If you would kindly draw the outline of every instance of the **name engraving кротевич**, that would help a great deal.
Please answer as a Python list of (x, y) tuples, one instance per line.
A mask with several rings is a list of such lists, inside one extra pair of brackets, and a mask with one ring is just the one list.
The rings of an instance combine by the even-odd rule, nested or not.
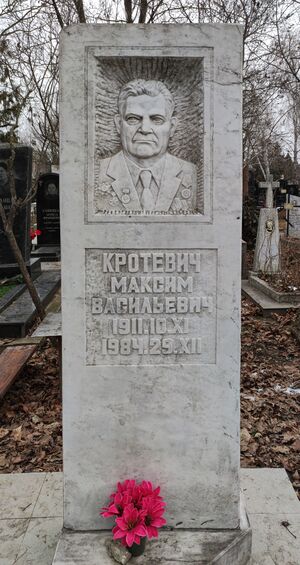
[(86, 256), (87, 364), (144, 364), (185, 363), (215, 363), (216, 280), (216, 250), (183, 250), (179, 251), (141, 250), (94, 250), (88, 249)]

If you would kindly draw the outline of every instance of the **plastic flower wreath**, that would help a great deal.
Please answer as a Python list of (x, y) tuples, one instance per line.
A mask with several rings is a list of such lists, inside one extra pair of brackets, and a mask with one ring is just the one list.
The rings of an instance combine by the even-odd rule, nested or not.
[(121, 541), (124, 546), (130, 547), (134, 544), (139, 545), (141, 538), (149, 538), (158, 537), (158, 529), (167, 523), (163, 516), (165, 510), (166, 504), (160, 495), (160, 487), (154, 488), (151, 482), (144, 481), (138, 485), (135, 480), (127, 480), (122, 483), (118, 483), (117, 487), (117, 491), (110, 495), (111, 503), (106, 507), (104, 507), (100, 513), (104, 518), (109, 518), (114, 517), (116, 525), (113, 529), (113, 539)]
[(38, 236), (42, 234), (42, 231), (38, 229), (34, 230), (35, 229), (30, 229), (30, 237), (32, 241), (36, 236)]

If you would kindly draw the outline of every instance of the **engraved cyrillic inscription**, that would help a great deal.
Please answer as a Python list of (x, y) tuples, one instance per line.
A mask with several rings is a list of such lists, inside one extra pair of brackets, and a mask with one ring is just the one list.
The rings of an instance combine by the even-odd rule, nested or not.
[(190, 363), (215, 363), (216, 287), (217, 271), (215, 250), (199, 250), (163, 251), (155, 250), (127, 251), (86, 250), (86, 309), (87, 331), (87, 364), (141, 364)]

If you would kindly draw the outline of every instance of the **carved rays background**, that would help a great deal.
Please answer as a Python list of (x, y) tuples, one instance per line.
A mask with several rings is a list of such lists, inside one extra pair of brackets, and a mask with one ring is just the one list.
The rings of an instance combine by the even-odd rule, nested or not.
[(116, 153), (120, 150), (120, 139), (115, 127), (113, 117), (118, 111), (118, 95), (121, 87), (126, 83), (137, 78), (161, 80), (173, 94), (175, 101), (175, 114), (178, 119), (178, 124), (175, 132), (169, 143), (169, 150), (173, 155), (192, 162), (197, 166), (198, 185), (197, 192), (197, 211), (203, 211), (203, 62), (202, 58), (144, 57), (98, 57), (95, 98), (95, 157), (107, 157)]

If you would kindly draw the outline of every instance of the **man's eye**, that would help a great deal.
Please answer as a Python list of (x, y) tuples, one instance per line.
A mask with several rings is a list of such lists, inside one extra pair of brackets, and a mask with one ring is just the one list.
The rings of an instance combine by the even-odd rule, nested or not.
[(130, 125), (134, 125), (139, 123), (140, 122), (140, 118), (137, 116), (129, 116), (126, 118), (126, 122)]
[(165, 120), (162, 116), (151, 116), (151, 121), (156, 124), (159, 125), (160, 125), (164, 124)]

